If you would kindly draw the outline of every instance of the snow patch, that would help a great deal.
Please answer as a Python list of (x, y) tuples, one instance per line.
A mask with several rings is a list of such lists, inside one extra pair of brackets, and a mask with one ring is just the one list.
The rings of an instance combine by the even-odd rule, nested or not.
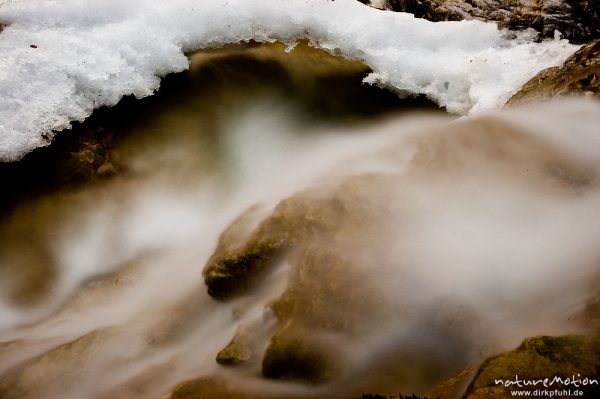
[(364, 81), (386, 87), (399, 93), (424, 94), (452, 112), (461, 114), (500, 107), (519, 87), (541, 69), (560, 64), (578, 48), (561, 39), (534, 44), (526, 35), (510, 38), (493, 24), (474, 21), (432, 23), (405, 13), (385, 12), (368, 7), (354, 0), (174, 0), (159, 2), (151, 0), (21, 0), (0, 2), (0, 22), (7, 25), (0, 39), (0, 161), (16, 160), (36, 147), (47, 145), (53, 132), (70, 127), (71, 121), (83, 121), (97, 107), (115, 105), (124, 95), (148, 96), (158, 89), (161, 76), (187, 69), (188, 61), (184, 53), (192, 50), (251, 40), (262, 41), (280, 41), (291, 44), (299, 38), (308, 38), (313, 46), (363, 61), (374, 70)]

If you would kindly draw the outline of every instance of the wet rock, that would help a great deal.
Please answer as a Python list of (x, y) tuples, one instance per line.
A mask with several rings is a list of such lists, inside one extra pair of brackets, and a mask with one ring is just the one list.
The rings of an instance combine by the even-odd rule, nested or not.
[(384, 320), (386, 315), (379, 289), (368, 269), (354, 264), (339, 253), (314, 245), (301, 248), (290, 260), (292, 270), (287, 289), (280, 298), (270, 305), (280, 323), (280, 327), (274, 336), (265, 352), (263, 363), (263, 374), (269, 378), (299, 380), (311, 383), (323, 383), (339, 377), (343, 371), (344, 358), (343, 350), (338, 348), (335, 342), (339, 339), (358, 339)]
[(106, 177), (114, 175), (117, 173), (117, 170), (112, 162), (108, 161), (105, 161), (96, 171), (96, 172), (99, 176)]
[[(482, 176), (500, 171), (517, 177), (528, 187), (535, 185), (549, 193), (572, 193), (582, 185), (572, 181), (590, 181), (586, 174), (541, 141), (503, 125), (500, 129), (492, 120), (469, 121), (470, 130), (458, 124), (436, 134), (415, 143), (415, 152), (405, 173), (375, 173), (342, 178), (284, 199), (271, 213), (253, 207), (224, 231), (216, 250), (203, 271), (210, 295), (225, 298), (244, 293), (261, 280), (261, 275), (278, 262), (287, 262), (290, 269), (287, 289), (270, 306), (280, 324), (264, 354), (262, 369), (264, 377), (318, 383), (341, 380), (346, 373), (350, 346), (358, 345), (375, 330), (403, 322), (402, 292), (393, 293), (396, 306), (390, 306), (386, 292), (380, 285), (387, 266), (402, 267), (397, 258), (390, 259), (388, 240), (399, 240), (397, 226), (402, 224), (402, 218), (396, 219), (405, 209), (402, 187), (413, 179), (423, 182), (446, 174), (460, 176), (463, 171), (477, 169)], [(476, 339), (467, 329), (478, 330), (479, 315), (458, 304), (440, 304), (438, 314), (421, 314), (421, 325), (443, 345), (408, 348), (391, 342), (374, 362), (370, 370), (390, 387), (398, 387), (403, 378), (421, 379), (422, 386), (439, 382), (436, 378), (449, 376), (468, 364), (467, 347)], [(461, 381), (457, 381), (446, 390), (456, 389)], [(388, 290), (395, 284), (386, 280)], [(422, 375), (414, 378), (415, 368)], [(469, 150), (455, 152), (458, 147)], [(458, 348), (455, 352), (445, 348)]]
[[(244, 291), (288, 251), (301, 244), (303, 240), (322, 232), (336, 228), (339, 221), (343, 220), (342, 210), (324, 200), (301, 196), (297, 196), (282, 202), (249, 236), (247, 243), (239, 247), (234, 244), (250, 222), (251, 214), (257, 210), (249, 211), (231, 225), (221, 237), (217, 250), (208, 263), (204, 273), (205, 281), (209, 288), (209, 293), (220, 298), (231, 296)], [(309, 324), (325, 325), (329, 323), (329, 319), (334, 320), (332, 313), (317, 307), (325, 302), (323, 296), (316, 293), (314, 302), (296, 300), (304, 297), (306, 288), (301, 283), (303, 276), (315, 281), (326, 277), (317, 273), (312, 273), (301, 265), (319, 266), (313, 262), (301, 262), (303, 256), (297, 255), (294, 269), (295, 279), (300, 285), (292, 283), (287, 291), (273, 306), (274, 311), (280, 321), (282, 326), (272, 339), (263, 359), (263, 373), (266, 377), (299, 380), (314, 382), (321, 382), (329, 379), (333, 368), (325, 347), (311, 339), (312, 335), (307, 332), (306, 319), (317, 318)], [(217, 362), (235, 362), (240, 354), (245, 358), (244, 347), (238, 336), (218, 355)], [(327, 264), (322, 269), (327, 272)], [(298, 318), (304, 319), (298, 322)]]
[(600, 3), (594, 0), (538, 0), (534, 1), (524, 0), (386, 0), (385, 8), (391, 10), (412, 13), (417, 17), (435, 21), (479, 20), (496, 22), (500, 28), (508, 28), (514, 30), (521, 30), (529, 28), (536, 30), (541, 37), (549, 38), (554, 36), (555, 30), (559, 31), (564, 37), (574, 43), (584, 43), (594, 39), (600, 38)]
[(169, 399), (279, 399), (281, 395), (262, 389), (253, 389), (252, 385), (246, 386), (221, 376), (208, 376), (185, 382), (176, 387)]
[(322, 340), (318, 340), (318, 330), (308, 328), (300, 323), (291, 321), (281, 328), (273, 337), (263, 359), (263, 375), (268, 378), (301, 381), (311, 383), (323, 383), (331, 380), (340, 373), (341, 364), (339, 360), (339, 355), (332, 345), (328, 345)]
[(271, 306), (278, 319), (284, 324), (292, 321), (314, 328), (354, 335), (359, 335), (373, 323), (384, 316), (381, 311), (385, 301), (378, 294), (380, 289), (368, 267), (354, 263), (342, 255), (328, 248), (313, 245), (301, 249), (290, 260), (292, 270), (287, 290)]
[(57, 392), (63, 389), (76, 386), (80, 377), (84, 377), (91, 371), (81, 366), (94, 356), (99, 347), (106, 345), (114, 331), (107, 329), (98, 329), (62, 345), (58, 346), (38, 357), (19, 365), (2, 376), (0, 380), (0, 397), (13, 399), (22, 398), (36, 398), (46, 396), (48, 392)]
[[(377, 207), (370, 204), (369, 195), (377, 195), (386, 185), (387, 177), (374, 175), (366, 175), (353, 178), (337, 186), (320, 188), (301, 193), (283, 201), (258, 224), (255, 219), (261, 212), (258, 208), (251, 209), (235, 221), (222, 235), (217, 249), (207, 264), (204, 275), (210, 294), (222, 298), (242, 293), (260, 279), (261, 275), (279, 261), (287, 261), (291, 268), (288, 286), (283, 295), (270, 305), (280, 324), (265, 352), (262, 365), (263, 375), (269, 378), (304, 381), (311, 383), (322, 383), (339, 375), (343, 358), (330, 338), (332, 334), (339, 334), (351, 339), (359, 337), (384, 318), (383, 301), (373, 273), (368, 268), (375, 258), (365, 252), (365, 260), (356, 248), (376, 247), (369, 239), (369, 232), (382, 224), (374, 222), (386, 215), (385, 207)], [(228, 362), (240, 348), (234, 340), (220, 356)]]
[(79, 182), (89, 181), (99, 168), (99, 167), (105, 163), (103, 157), (98, 151), (98, 146), (94, 144), (88, 145), (84, 144), (84, 148), (75, 152), (69, 152), (70, 157), (65, 168), (65, 174), (68, 181)]
[[(575, 385), (565, 386), (557, 383), (548, 388), (539, 385), (535, 386), (518, 387), (514, 386), (507, 387), (500, 383), (496, 383), (497, 378), (506, 381), (515, 381), (518, 375), (519, 380), (543, 380), (547, 378), (551, 379), (555, 377), (568, 378), (600, 378), (600, 340), (596, 338), (583, 336), (563, 336), (557, 337), (541, 336), (526, 339), (518, 349), (489, 359), (483, 363), (466, 392), (465, 398), (469, 399), (492, 398), (503, 398), (510, 397), (513, 390), (521, 390), (532, 391), (536, 389), (574, 389)], [(585, 392), (584, 396), (593, 397), (599, 393), (598, 385), (585, 386), (577, 388)]]
[(170, 397), (172, 399), (198, 399), (221, 398), (225, 397), (233, 399), (247, 399), (252, 398), (252, 396), (237, 392), (230, 388), (228, 381), (221, 377), (205, 377), (199, 379), (188, 381), (177, 386)]
[(123, 399), (147, 399), (155, 396), (156, 392), (160, 392), (164, 391), (164, 380), (174, 373), (172, 362), (167, 361), (146, 367), (135, 376), (113, 389), (110, 389), (96, 395), (96, 399), (112, 399), (116, 398)]
[(350, 226), (357, 215), (339, 198), (329, 198), (320, 196), (316, 193), (302, 193), (281, 202), (274, 210), (271, 215), (262, 221), (243, 244), (239, 245), (240, 232), (247, 229), (253, 214), (257, 214), (258, 210), (252, 209), (231, 224), (221, 236), (216, 250), (205, 266), (203, 274), (210, 295), (216, 298), (225, 298), (234, 296), (244, 292), (255, 282), (288, 251), (297, 247), (300, 243), (309, 239), (313, 240), (322, 235), (342, 229), (344, 225)]
[(38, 149), (24, 157), (21, 161), (12, 163), (0, 163), (0, 181), (6, 189), (0, 195), (0, 218), (26, 200), (42, 198), (51, 194), (83, 186), (115, 174), (120, 168), (119, 164), (112, 158), (112, 150), (115, 146), (117, 140), (112, 129), (104, 129), (91, 126), (95, 122), (91, 121), (78, 126), (71, 132), (65, 133), (56, 139), (51, 146)]
[(455, 375), (439, 384), (430, 391), (429, 396), (433, 398), (446, 399), (452, 399), (459, 398), (466, 389), (473, 378), (475, 371), (472, 367), (468, 367), (461, 370)]
[(246, 363), (251, 360), (253, 353), (251, 346), (251, 333), (247, 329), (243, 327), (238, 330), (233, 338), (227, 346), (217, 354), (216, 360), (219, 364), (228, 366)]
[(339, 186), (320, 188), (299, 193), (280, 202), (270, 214), (258, 207), (253, 207), (232, 223), (219, 238), (217, 248), (204, 267), (203, 274), (210, 295), (216, 298), (229, 298), (243, 293), (259, 281), (262, 275), (286, 254), (297, 249), (307, 242), (313, 242), (326, 239), (331, 243), (346, 241), (360, 236), (363, 240), (367, 232), (376, 226), (375, 218), (385, 217), (385, 210), (371, 205), (369, 197), (385, 190), (386, 176), (366, 175), (356, 177)]
[(508, 101), (506, 106), (513, 106), (546, 100), (553, 97), (580, 94), (592, 96), (600, 98), (600, 39), (582, 47), (561, 66), (546, 69), (540, 72), (529, 81), (515, 94)]

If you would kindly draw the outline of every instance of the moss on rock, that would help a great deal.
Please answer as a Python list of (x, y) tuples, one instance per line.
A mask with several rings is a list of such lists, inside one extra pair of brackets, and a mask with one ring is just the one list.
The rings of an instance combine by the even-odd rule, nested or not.
[[(516, 349), (489, 359), (483, 363), (473, 381), (470, 385), (465, 396), (467, 399), (494, 398), (503, 398), (510, 397), (513, 390), (558, 389), (575, 387), (556, 384), (549, 388), (545, 388), (540, 382), (536, 385), (520, 387), (514, 385), (508, 386), (497, 380), (508, 381), (523, 380), (534, 381), (543, 381), (546, 377), (551, 380), (555, 377), (565, 378), (591, 378), (600, 379), (600, 342), (598, 338), (574, 335), (557, 337), (543, 336), (528, 338)], [(598, 385), (578, 388), (590, 395), (592, 390), (598, 394)]]

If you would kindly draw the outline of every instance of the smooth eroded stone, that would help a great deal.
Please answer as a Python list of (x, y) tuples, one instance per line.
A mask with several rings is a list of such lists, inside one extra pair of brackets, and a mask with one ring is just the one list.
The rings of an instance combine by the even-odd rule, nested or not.
[(216, 359), (217, 363), (227, 366), (243, 364), (251, 360), (253, 353), (249, 340), (250, 339), (247, 332), (241, 329), (236, 334), (227, 346), (218, 353)]
[[(519, 387), (513, 384), (516, 380), (539, 381), (549, 377), (551, 381), (554, 377), (584, 379), (584, 378), (600, 380), (600, 340), (596, 337), (577, 336), (573, 335), (556, 337), (544, 336), (528, 338), (515, 350), (490, 358), (484, 362), (467, 390), (465, 397), (469, 399), (490, 399), (511, 397), (511, 391), (520, 390), (535, 391), (535, 389), (575, 389), (575, 385), (563, 385), (556, 383), (550, 387), (546, 388), (540, 382), (536, 385)], [(584, 397), (596, 397), (600, 391), (598, 384), (578, 387), (585, 392)]]
[(327, 346), (325, 342), (316, 338), (317, 330), (308, 328), (296, 322), (290, 322), (276, 333), (265, 353), (263, 361), (263, 375), (268, 378), (283, 380), (299, 381), (318, 384), (332, 380), (339, 374), (341, 365), (337, 361), (338, 357), (334, 348)]
[(566, 60), (562, 66), (549, 68), (540, 72), (529, 81), (515, 94), (505, 104), (510, 107), (546, 100), (557, 96), (578, 95), (586, 95), (600, 98), (600, 39), (590, 44), (584, 46), (572, 56)]
[(207, 376), (181, 383), (176, 387), (170, 397), (170, 399), (274, 399), (278, 397), (263, 391), (255, 392), (247, 387), (240, 386), (233, 381), (220, 376)]
[(251, 219), (250, 214), (258, 211), (250, 210), (231, 224), (220, 237), (217, 248), (205, 266), (203, 274), (210, 295), (216, 298), (227, 298), (243, 293), (248, 289), (283, 256), (285, 252), (297, 246), (301, 241), (315, 237), (328, 231), (334, 231), (345, 222), (348, 213), (339, 202), (326, 198), (311, 197), (310, 195), (299, 194), (281, 202), (270, 215), (261, 222), (248, 236), (247, 240), (239, 245), (240, 230), (245, 230)]

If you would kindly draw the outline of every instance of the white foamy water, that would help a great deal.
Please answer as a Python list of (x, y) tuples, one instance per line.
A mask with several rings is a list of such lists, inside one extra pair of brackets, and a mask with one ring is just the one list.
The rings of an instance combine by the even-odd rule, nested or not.
[(500, 107), (519, 87), (541, 69), (559, 64), (578, 48), (560, 40), (532, 43), (524, 33), (512, 40), (507, 32), (498, 31), (495, 25), (474, 21), (431, 23), (404, 13), (386, 12), (367, 7), (354, 0), (286, 0), (182, 0), (163, 2), (148, 0), (68, 0), (62, 1), (20, 0), (3, 2), (0, 6), (0, 23), (6, 25), (0, 39), (0, 161), (16, 160), (36, 147), (47, 145), (52, 132), (68, 128), (72, 122), (87, 118), (96, 107), (115, 105), (124, 95), (149, 96), (159, 87), (161, 77), (169, 73), (183, 71), (189, 64), (184, 52), (252, 40), (263, 42), (278, 40), (292, 45), (298, 38), (308, 38), (311, 45), (350, 58), (360, 60), (372, 68), (373, 73), (365, 77), (365, 82), (385, 86), (401, 94), (424, 94), (451, 112), (464, 114), (469, 112)]
[[(55, 264), (57, 275), (43, 302), (21, 307), (3, 297), (0, 336), (0, 392), (27, 398), (162, 398), (186, 378), (217, 374), (228, 377), (238, 390), (250, 389), (279, 397), (345, 397), (364, 381), (395, 373), (382, 367), (391, 354), (412, 359), (403, 389), (412, 389), (431, 360), (450, 370), (479, 363), (487, 355), (512, 348), (529, 335), (580, 332), (575, 316), (583, 309), (599, 275), (597, 238), (599, 234), (600, 104), (594, 101), (564, 101), (529, 110), (490, 113), (453, 122), (427, 117), (391, 120), (368, 129), (312, 132), (296, 124), (293, 112), (272, 106), (254, 106), (229, 122), (226, 141), (232, 176), (213, 175), (197, 168), (180, 167), (202, 155), (183, 140), (170, 147), (179, 163), (148, 163), (154, 168), (140, 175), (107, 181), (100, 190), (86, 187), (71, 197), (49, 198), (69, 213), (52, 211), (38, 216), (40, 225), (52, 227), (41, 232), (30, 252), (42, 247)], [(251, 205), (265, 203), (265, 216), (276, 202), (305, 189), (371, 173), (394, 176), (384, 198), (366, 194), (370, 204), (389, 211), (383, 234), (373, 241), (381, 250), (376, 262), (362, 264), (384, 293), (395, 319), (375, 327), (358, 342), (342, 335), (335, 340), (346, 352), (347, 369), (341, 379), (320, 387), (269, 381), (260, 377), (261, 353), (248, 368), (225, 369), (213, 360), (241, 325), (257, 322), (263, 349), (277, 325), (266, 305), (287, 287), (287, 262), (282, 263), (254, 289), (234, 301), (222, 303), (208, 297), (200, 273), (224, 228)], [(29, 259), (19, 247), (2, 247), (2, 259)], [(363, 260), (370, 249), (360, 239), (346, 256)], [(108, 271), (120, 273), (99, 280)], [(316, 244), (327, 245), (327, 236)]]

